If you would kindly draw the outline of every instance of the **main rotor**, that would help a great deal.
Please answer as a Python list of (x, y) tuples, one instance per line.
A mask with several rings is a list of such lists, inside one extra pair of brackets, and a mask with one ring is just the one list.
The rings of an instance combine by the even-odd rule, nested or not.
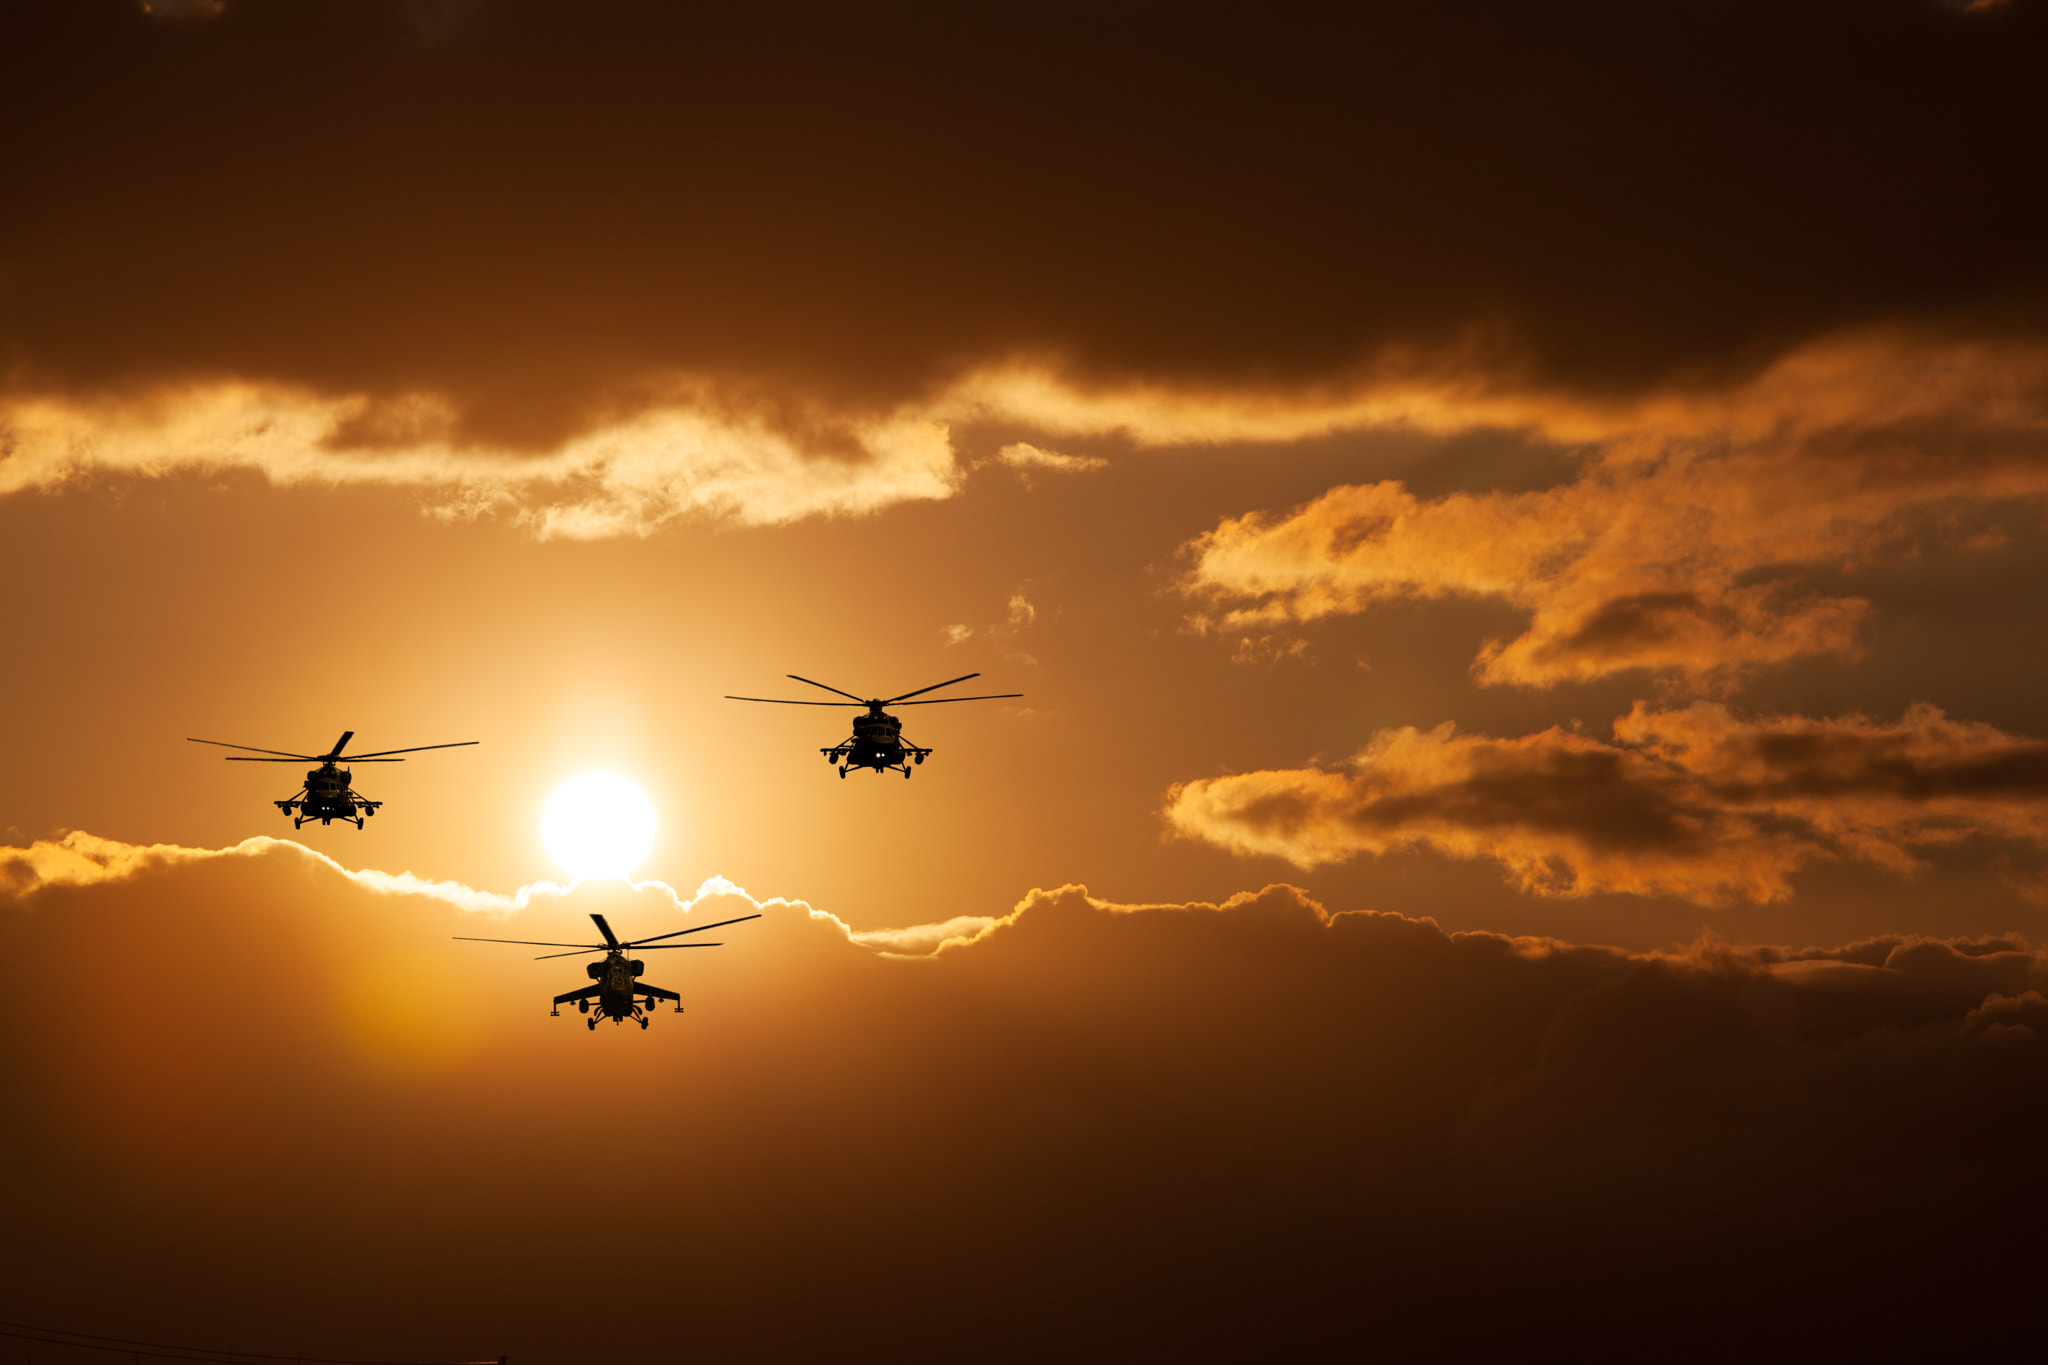
[(189, 739), (187, 741), (242, 750), (249, 753), (274, 756), (263, 758), (247, 758), (236, 755), (227, 756), (226, 761), (274, 762), (314, 762), (330, 768), (342, 763), (379, 762), (401, 762), (406, 760), (393, 756), (435, 749), (476, 745), (478, 741), (459, 742), (343, 756), (343, 751), (356, 733), (352, 730), (343, 733), (332, 748), (323, 755), (295, 754), (203, 739)]
[(718, 943), (664, 943), (660, 940), (701, 932), (762, 917), (759, 913), (656, 935), (633, 941), (619, 941), (603, 915), (592, 912), (591, 917), (606, 942), (598, 944), (577, 944), (453, 936), (458, 940), (567, 948), (571, 951), (536, 956), (535, 961), (601, 952), (609, 957), (622, 956), (627, 950), (672, 949), (723, 946)]
[(879, 715), (888, 707), (898, 705), (916, 705), (983, 700), (1017, 698), (1023, 694), (995, 694), (983, 696), (938, 698), (916, 701), (909, 699), (980, 676), (975, 672), (889, 698), (861, 698), (849, 692), (797, 675), (785, 675), (792, 679), (849, 699), (844, 701), (773, 699), (726, 695), (726, 699), (766, 703), (829, 706), (862, 706), (868, 708), (871, 714)]

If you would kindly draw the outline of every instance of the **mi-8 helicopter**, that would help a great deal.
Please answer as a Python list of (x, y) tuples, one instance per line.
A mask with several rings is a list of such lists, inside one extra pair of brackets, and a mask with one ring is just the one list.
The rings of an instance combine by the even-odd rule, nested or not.
[(871, 768), (878, 772), (899, 771), (908, 779), (914, 764), (921, 765), (934, 750), (907, 743), (902, 739), (902, 721), (884, 712), (885, 707), (1021, 697), (1023, 693), (910, 701), (914, 697), (976, 677), (981, 674), (972, 673), (889, 699), (861, 699), (851, 694), (797, 675), (785, 675), (793, 679), (851, 699), (839, 702), (753, 698), (727, 695), (726, 699), (779, 704), (830, 706), (865, 706), (868, 714), (854, 718), (852, 738), (820, 751), (832, 764), (839, 765), (839, 775), (843, 780), (854, 767)]
[(568, 948), (573, 951), (537, 956), (534, 961), (604, 951), (605, 961), (586, 964), (586, 971), (596, 984), (554, 997), (550, 1017), (559, 1017), (559, 1005), (574, 1002), (585, 1015), (587, 1028), (594, 1030), (599, 1020), (609, 1016), (616, 1024), (632, 1018), (644, 1030), (656, 1000), (674, 1000), (676, 1013), (683, 1012), (678, 993), (636, 980), (645, 969), (642, 961), (625, 957), (626, 951), (651, 946), (650, 950), (677, 948), (704, 948), (722, 946), (718, 943), (663, 944), (660, 940), (708, 930), (760, 917), (759, 913), (628, 942), (618, 941), (603, 915), (590, 914), (605, 941), (599, 945), (580, 945), (453, 936), (460, 940)]
[[(324, 826), (335, 819), (354, 822), (360, 830), (368, 817), (374, 815), (383, 802), (368, 800), (352, 790), (350, 770), (340, 766), (342, 751), (356, 732), (346, 731), (328, 753), (316, 756), (285, 753), (209, 740), (191, 739), (187, 741), (275, 756), (262, 758), (228, 756), (225, 761), (286, 762), (314, 762), (321, 766), (307, 773), (304, 786), (291, 798), (274, 802), (283, 813), (294, 818), (294, 828), (302, 827), (307, 819), (318, 819)], [(402, 762), (395, 755), (443, 748), (476, 745), (476, 740), (349, 756), (347, 762)]]

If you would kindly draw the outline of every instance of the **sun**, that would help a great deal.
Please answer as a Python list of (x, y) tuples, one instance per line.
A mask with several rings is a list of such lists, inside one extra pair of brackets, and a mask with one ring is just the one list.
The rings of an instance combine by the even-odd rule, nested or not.
[(548, 852), (562, 868), (578, 878), (622, 877), (640, 863), (651, 848), (655, 830), (655, 813), (643, 793), (630, 780), (606, 771), (582, 774), (561, 785), (550, 798), (542, 817), (542, 836)]

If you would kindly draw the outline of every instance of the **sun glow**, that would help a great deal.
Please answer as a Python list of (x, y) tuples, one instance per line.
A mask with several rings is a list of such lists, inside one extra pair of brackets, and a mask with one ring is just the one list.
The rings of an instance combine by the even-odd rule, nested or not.
[(652, 845), (655, 829), (655, 813), (643, 793), (630, 781), (613, 773), (595, 772), (575, 777), (558, 788), (547, 804), (542, 819), (542, 836), (548, 852), (563, 869), (580, 878), (621, 877), (643, 861)]

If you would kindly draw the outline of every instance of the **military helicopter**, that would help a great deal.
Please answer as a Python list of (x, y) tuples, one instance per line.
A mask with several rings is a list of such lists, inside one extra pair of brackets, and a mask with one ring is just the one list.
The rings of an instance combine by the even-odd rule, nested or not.
[[(225, 761), (288, 762), (314, 762), (321, 766), (307, 773), (304, 786), (291, 798), (274, 802), (282, 812), (294, 818), (294, 828), (302, 827), (306, 820), (318, 818), (324, 826), (335, 819), (354, 822), (359, 830), (384, 802), (365, 799), (351, 789), (351, 771), (340, 766), (342, 751), (356, 732), (346, 731), (328, 753), (319, 756), (290, 754), (202, 739), (188, 741), (276, 756), (263, 758), (227, 757)], [(395, 755), (434, 749), (475, 745), (476, 740), (349, 756), (347, 762), (401, 762)]]
[(839, 776), (844, 779), (853, 767), (868, 767), (879, 773), (900, 770), (907, 780), (911, 775), (913, 763), (921, 765), (934, 750), (907, 743), (901, 738), (902, 721), (884, 712), (885, 707), (1021, 697), (1023, 693), (910, 701), (914, 697), (976, 677), (981, 674), (972, 673), (889, 699), (862, 699), (838, 689), (794, 674), (787, 677), (851, 699), (838, 702), (754, 698), (727, 695), (726, 699), (777, 704), (832, 706), (865, 706), (869, 713), (854, 718), (852, 738), (820, 751), (832, 764), (839, 765)]
[[(651, 945), (653, 949), (717, 947), (718, 943), (663, 944), (659, 940), (708, 930), (760, 917), (759, 913), (628, 942), (618, 941), (603, 915), (592, 913), (591, 917), (605, 941), (595, 946), (453, 936), (459, 940), (570, 948), (571, 952), (536, 956), (535, 961), (601, 951), (606, 954), (605, 961), (586, 964), (586, 972), (596, 984), (554, 997), (550, 1017), (558, 1017), (560, 1004), (575, 1002), (582, 1013), (593, 1016), (585, 1019), (588, 1028), (594, 1030), (599, 1020), (610, 1016), (616, 1024), (631, 1018), (644, 1030), (649, 1023), (646, 1011), (651, 1012), (657, 999), (676, 1001), (676, 1013), (683, 1012), (678, 993), (637, 981), (645, 967), (642, 961), (625, 957), (626, 951)], [(594, 1016), (590, 1007), (595, 1000), (597, 1007)]]

